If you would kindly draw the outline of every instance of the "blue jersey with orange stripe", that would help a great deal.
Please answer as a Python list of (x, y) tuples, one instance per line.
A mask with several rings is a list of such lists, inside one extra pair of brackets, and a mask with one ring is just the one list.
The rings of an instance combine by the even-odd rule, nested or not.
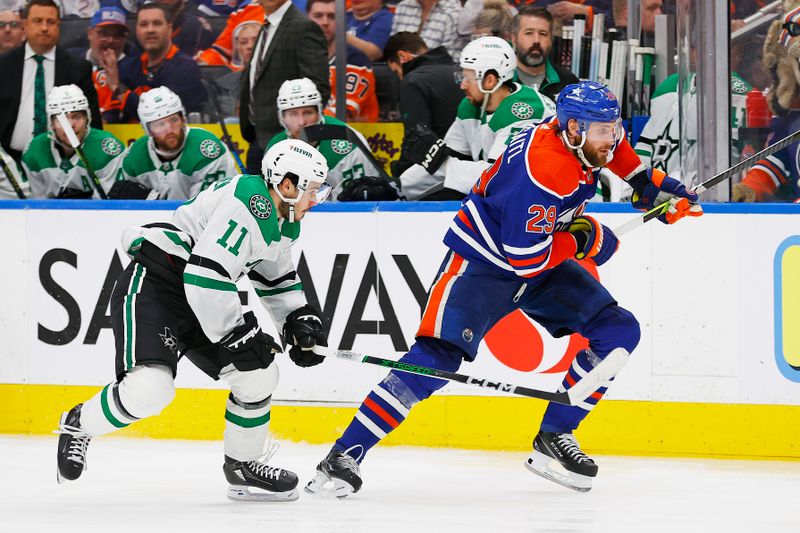
[[(756, 192), (756, 201), (796, 201), (800, 199), (800, 142), (795, 142), (773, 155), (758, 161), (746, 175), (741, 182)], [(769, 144), (774, 143), (800, 129), (800, 110), (792, 110), (786, 115), (773, 118), (770, 127)]]
[[(575, 239), (565, 230), (568, 223), (583, 213), (586, 204), (594, 195), (600, 169), (585, 169), (572, 151), (565, 146), (559, 133), (557, 119), (523, 130), (512, 139), (504, 153), (483, 174), (463, 203), (444, 238), (445, 244), (465, 259), (486, 263), (511, 276), (531, 278), (574, 256), (576, 249)], [(645, 168), (624, 137), (616, 146), (612, 160), (607, 165), (610, 170), (625, 179)]]

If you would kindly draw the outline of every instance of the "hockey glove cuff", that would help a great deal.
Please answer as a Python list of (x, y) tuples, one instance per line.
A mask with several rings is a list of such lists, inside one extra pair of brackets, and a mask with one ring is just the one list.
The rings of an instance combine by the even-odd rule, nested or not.
[(230, 361), (238, 371), (249, 371), (261, 368), (266, 368), (273, 362), (275, 353), (282, 351), (281, 346), (277, 344), (271, 336), (263, 332), (257, 322), (255, 315), (251, 312), (246, 312), (244, 316), (245, 323), (235, 328), (219, 342), (220, 357), (224, 363)]
[(327, 346), (327, 338), (322, 321), (317, 310), (307, 304), (288, 314), (283, 329), (283, 335), (285, 342), (293, 345), (288, 354), (292, 361), (300, 367), (308, 367), (317, 365), (324, 361), (324, 357), (317, 354), (312, 351), (316, 345)]
[(409, 160), (420, 165), (430, 174), (434, 174), (448, 157), (449, 151), (445, 143), (425, 124), (418, 124), (414, 129), (406, 133), (402, 145), (402, 151)]
[(575, 239), (577, 246), (576, 259), (580, 260), (588, 258), (593, 258), (595, 263), (599, 266), (608, 261), (618, 248), (619, 242), (617, 238), (610, 228), (601, 224), (595, 219), (589, 216), (584, 215), (573, 220), (566, 229), (570, 232)]

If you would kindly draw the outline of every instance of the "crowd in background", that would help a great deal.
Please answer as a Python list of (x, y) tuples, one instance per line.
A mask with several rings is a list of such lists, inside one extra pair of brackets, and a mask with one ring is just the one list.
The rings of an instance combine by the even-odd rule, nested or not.
[[(257, 174), (263, 152), (271, 139), (286, 129), (276, 105), (283, 82), (307, 78), (316, 86), (325, 114), (336, 115), (335, 0), (54, 0), (0, 0), (0, 106), (19, 112), (5, 113), (0, 121), (0, 144), (8, 159), (19, 164), (29, 141), (51, 129), (45, 105), (47, 92), (60, 85), (76, 85), (88, 101), (87, 123), (100, 130), (103, 124), (139, 123), (141, 96), (156, 87), (166, 87), (180, 99), (186, 123), (238, 122), (248, 144), (246, 169)], [(407, 133), (422, 123), (443, 139), (456, 118), (458, 104), (465, 94), (454, 80), (462, 50), (472, 40), (485, 36), (500, 37), (512, 44), (518, 61), (514, 81), (533, 88), (552, 102), (563, 87), (578, 78), (552, 56), (561, 28), (580, 14), (590, 29), (597, 15), (604, 14), (605, 26), (626, 34), (628, 0), (399, 0), (348, 0), (346, 22), (346, 114), (348, 122), (402, 121)], [(652, 42), (656, 15), (676, 11), (675, 0), (641, 0), (641, 41)], [(740, 55), (734, 46), (732, 64), (750, 87), (766, 87), (771, 80), (751, 61), (739, 63)], [(735, 0), (731, 2), (732, 29), (741, 26), (741, 20), (765, 5), (763, 0)], [(404, 152), (391, 168), (397, 177), (412, 165)], [(32, 9), (47, 16), (31, 17)]]

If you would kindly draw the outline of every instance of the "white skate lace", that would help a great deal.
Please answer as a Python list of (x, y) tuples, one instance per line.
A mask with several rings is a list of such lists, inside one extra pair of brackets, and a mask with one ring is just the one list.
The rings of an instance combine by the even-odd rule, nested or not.
[(261, 476), (268, 479), (271, 478), (277, 481), (282, 471), (282, 469), (278, 467), (273, 467), (266, 464), (277, 452), (279, 448), (278, 442), (271, 440), (268, 444), (265, 453), (257, 459), (247, 463), (257, 475)]
[[(336, 457), (336, 461), (340, 466), (349, 470), (354, 473), (358, 473), (359, 469), (357, 461), (363, 456), (364, 452), (363, 445), (357, 444), (343, 451), (340, 456)], [(354, 458), (348, 453), (357, 448), (362, 448), (358, 458)]]
[(577, 462), (592, 462), (589, 458), (580, 448), (573, 434), (567, 433), (558, 435), (556, 439), (559, 445), (562, 449), (569, 457)]
[(70, 425), (63, 424), (56, 430), (52, 433), (59, 434), (67, 434), (73, 437), (70, 443), (68, 452), (67, 459), (82, 465), (88, 470), (88, 463), (86, 459), (87, 450), (91, 436), (81, 429)]

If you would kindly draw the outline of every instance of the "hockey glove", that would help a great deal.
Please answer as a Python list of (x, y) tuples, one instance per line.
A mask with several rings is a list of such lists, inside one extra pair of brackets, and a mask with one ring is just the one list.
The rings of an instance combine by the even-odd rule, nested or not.
[(418, 124), (415, 128), (405, 134), (401, 148), (403, 153), (411, 161), (420, 165), (430, 174), (434, 174), (444, 162), (449, 155), (449, 151), (443, 140), (439, 138), (426, 124)]
[(66, 188), (59, 191), (57, 198), (60, 199), (91, 199), (93, 195), (93, 191), (85, 191), (81, 189), (75, 188)]
[(318, 311), (309, 305), (305, 305), (288, 314), (283, 329), (283, 335), (285, 342), (292, 344), (289, 354), (292, 361), (300, 367), (308, 367), (323, 363), (324, 357), (317, 354), (312, 351), (316, 345), (327, 346), (327, 337)]
[(147, 199), (152, 190), (138, 183), (127, 180), (121, 180), (119, 181), (115, 181), (108, 193), (108, 197), (111, 199)]
[(282, 351), (281, 346), (277, 344), (271, 336), (263, 332), (257, 322), (255, 315), (250, 311), (244, 314), (245, 323), (235, 328), (225, 337), (220, 341), (219, 354), (223, 363), (230, 361), (238, 371), (249, 371), (261, 368), (266, 368), (273, 362), (275, 353)]
[(337, 198), (338, 201), (393, 201), (398, 199), (398, 191), (393, 185), (380, 177), (372, 176), (366, 176), (359, 178), (352, 178), (345, 181), (342, 186), (342, 191)]
[(573, 220), (566, 229), (570, 232), (575, 239), (577, 246), (575, 258), (579, 260), (591, 257), (598, 266), (604, 264), (617, 250), (619, 242), (612, 230), (601, 224), (595, 219), (589, 216), (584, 215)]
[[(631, 199), (634, 208), (647, 211), (669, 198), (670, 204), (668, 211), (657, 218), (662, 222), (668, 224), (672, 224), (686, 216), (700, 217), (703, 213), (702, 207), (697, 203), (699, 198), (697, 194), (688, 190), (682, 183), (668, 176), (661, 170), (651, 168), (639, 172), (628, 180), (628, 184), (634, 189)], [(666, 193), (667, 197), (659, 198), (659, 193)]]

